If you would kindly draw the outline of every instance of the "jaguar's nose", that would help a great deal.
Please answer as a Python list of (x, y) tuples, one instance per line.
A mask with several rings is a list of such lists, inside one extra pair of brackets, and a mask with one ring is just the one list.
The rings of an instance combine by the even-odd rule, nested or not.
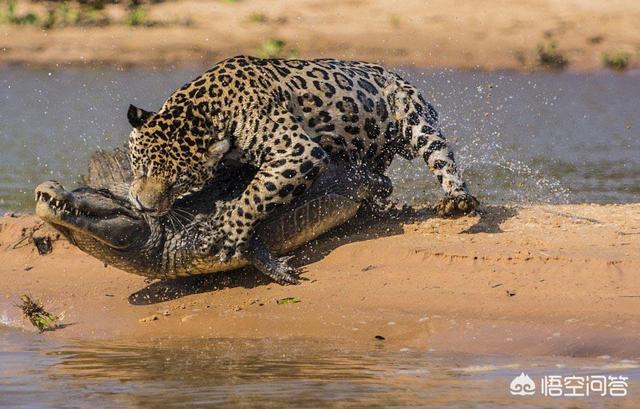
[(134, 205), (138, 210), (149, 213), (155, 213), (159, 210), (157, 208), (145, 207), (141, 202), (138, 196), (139, 195), (135, 195), (133, 202)]

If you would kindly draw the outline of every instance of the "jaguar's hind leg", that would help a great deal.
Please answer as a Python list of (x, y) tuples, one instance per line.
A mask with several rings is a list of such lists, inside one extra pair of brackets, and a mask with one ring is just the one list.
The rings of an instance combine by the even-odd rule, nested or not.
[(430, 170), (436, 177), (446, 195), (444, 199), (435, 207), (438, 215), (447, 217), (470, 213), (479, 205), (478, 200), (470, 194), (466, 185), (457, 167), (453, 153), (443, 135), (437, 128), (437, 114), (434, 108), (423, 99), (413, 87), (404, 90), (408, 98), (403, 98), (405, 104), (404, 109), (406, 113), (401, 124), (402, 137), (406, 148), (401, 154), (407, 158), (422, 157)]

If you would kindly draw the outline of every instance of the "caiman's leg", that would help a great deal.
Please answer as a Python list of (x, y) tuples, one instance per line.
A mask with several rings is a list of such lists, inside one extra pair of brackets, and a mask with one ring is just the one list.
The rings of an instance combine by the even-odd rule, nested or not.
[[(378, 198), (385, 198), (391, 194), (392, 188), (390, 179), (385, 176), (363, 170), (354, 165), (346, 164), (337, 168), (333, 167), (327, 174), (322, 175), (309, 193), (313, 196), (332, 194), (345, 197), (354, 202), (372, 201)], [(244, 255), (260, 272), (270, 277), (275, 281), (281, 284), (297, 284), (299, 270), (291, 266), (287, 262), (291, 257), (283, 257), (277, 258), (271, 255), (269, 251), (257, 236), (253, 236), (247, 243)]]
[(298, 284), (299, 280), (297, 277), (299, 271), (287, 263), (291, 256), (277, 258), (271, 255), (265, 245), (257, 237), (252, 237), (248, 242), (245, 253), (245, 257), (262, 273), (268, 276), (280, 284)]

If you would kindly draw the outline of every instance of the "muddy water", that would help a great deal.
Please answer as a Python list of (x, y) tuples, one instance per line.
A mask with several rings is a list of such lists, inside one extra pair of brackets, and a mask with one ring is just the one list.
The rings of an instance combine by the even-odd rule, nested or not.
[[(640, 198), (640, 73), (548, 74), (446, 72), (423, 72), (411, 69), (397, 69), (420, 87), (427, 99), (434, 103), (440, 113), (443, 130), (455, 147), (457, 155), (473, 190), (486, 202), (638, 202)], [(32, 189), (43, 179), (54, 178), (68, 185), (75, 183), (85, 168), (90, 153), (99, 147), (113, 147), (123, 143), (129, 131), (125, 115), (129, 103), (156, 110), (172, 90), (197, 75), (200, 70), (148, 71), (74, 70), (70, 69), (41, 71), (18, 69), (3, 69), (0, 73), (0, 209), (27, 210), (32, 208)], [(411, 163), (398, 159), (390, 171), (395, 181), (396, 195), (403, 200), (413, 202), (434, 201), (440, 193), (433, 178), (425, 176), (425, 168), (418, 160)]]
[[(230, 407), (443, 407), (489, 408), (502, 407), (526, 408), (531, 407), (577, 408), (636, 407), (640, 404), (640, 368), (636, 361), (622, 361), (605, 357), (585, 359), (457, 355), (440, 354), (436, 351), (389, 350), (381, 340), (362, 350), (347, 350), (339, 346), (305, 340), (231, 340), (212, 339), (184, 342), (155, 340), (144, 345), (117, 345), (102, 343), (84, 343), (56, 342), (45, 337), (0, 327), (0, 407), (63, 408), (134, 407), (139, 408)], [(535, 396), (512, 396), (509, 391), (511, 380), (525, 371), (538, 385), (542, 377), (554, 375), (583, 377), (597, 375), (629, 377), (626, 397), (542, 397), (538, 388)]]

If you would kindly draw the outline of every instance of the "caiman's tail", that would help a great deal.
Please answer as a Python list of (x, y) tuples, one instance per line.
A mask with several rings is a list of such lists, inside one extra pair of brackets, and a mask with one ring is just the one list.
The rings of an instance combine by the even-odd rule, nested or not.
[(93, 188), (100, 189), (108, 189), (114, 193), (122, 195), (126, 197), (126, 193), (133, 178), (130, 163), (126, 149), (116, 148), (115, 150), (109, 151), (100, 150), (93, 154), (90, 160), (88, 168), (88, 174), (83, 177), (83, 183)]

